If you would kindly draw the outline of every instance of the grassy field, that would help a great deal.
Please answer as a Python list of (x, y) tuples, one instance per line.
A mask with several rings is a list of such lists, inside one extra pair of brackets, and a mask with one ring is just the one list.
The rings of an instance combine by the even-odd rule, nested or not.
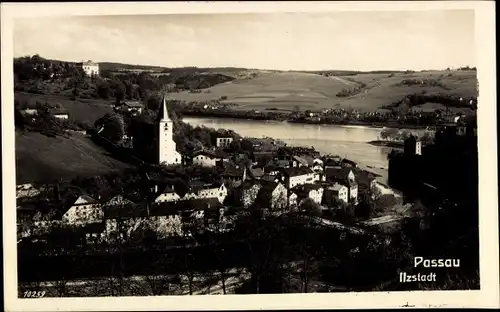
[[(202, 101), (219, 99), (223, 96), (227, 97), (226, 102), (234, 103), (238, 105), (235, 109), (246, 110), (264, 110), (268, 109), (287, 110), (293, 110), (296, 105), (302, 110), (318, 110), (330, 108), (351, 108), (363, 111), (375, 111), (381, 107), (401, 100), (406, 96), (412, 94), (432, 94), (453, 95), (465, 97), (477, 97), (477, 77), (475, 71), (425, 71), (413, 73), (365, 73), (347, 76), (334, 76), (328, 77), (316, 74), (295, 72), (263, 73), (252, 79), (239, 79), (214, 86), (201, 93), (189, 93), (188, 91), (169, 94), (173, 99), (191, 101)], [(429, 79), (438, 81), (445, 87), (437, 86), (420, 85), (404, 86), (397, 85), (404, 79)], [(360, 93), (349, 97), (337, 97), (336, 94), (344, 89), (350, 89), (361, 85), (365, 84)], [(423, 110), (428, 110), (430, 106), (434, 108), (441, 104), (424, 104)]]
[(59, 137), (55, 138), (51, 138), (38, 133), (20, 133), (16, 132), (15, 142), (16, 154), (16, 179), (17, 184), (33, 181), (48, 182), (58, 179), (71, 179), (77, 176), (89, 176), (101, 174), (116, 170), (120, 170), (130, 166), (113, 158), (103, 149), (95, 144), (88, 138), (81, 134), (74, 133), (68, 138)]
[(58, 95), (43, 95), (20, 92), (15, 92), (15, 99), (22, 101), (28, 101), (29, 104), (35, 105), (37, 101), (43, 103), (46, 101), (50, 104), (55, 105), (59, 104), (62, 107), (68, 110), (69, 116), (71, 120), (93, 124), (98, 119), (107, 113), (112, 112), (112, 106), (113, 102), (111, 101), (88, 99), (78, 99), (74, 101), (66, 96)]

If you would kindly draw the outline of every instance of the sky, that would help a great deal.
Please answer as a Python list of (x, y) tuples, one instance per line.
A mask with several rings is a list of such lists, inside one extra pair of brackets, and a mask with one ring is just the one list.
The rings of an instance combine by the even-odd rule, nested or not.
[(448, 67), (475, 66), (474, 23), (474, 10), (434, 10), (430, 11), (379, 12), (373, 11), (313, 13), (215, 14), (151, 15), (44, 17), (17, 19), (14, 24), (14, 57), (37, 54), (46, 58), (70, 61), (92, 60), (98, 62), (110, 62), (171, 67), (195, 66), (200, 67), (237, 67), (286, 70), (407, 70), (444, 69)]

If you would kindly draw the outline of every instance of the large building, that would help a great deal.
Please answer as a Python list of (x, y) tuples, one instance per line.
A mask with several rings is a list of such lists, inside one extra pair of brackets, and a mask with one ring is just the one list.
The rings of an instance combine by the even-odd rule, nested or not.
[(176, 144), (173, 138), (173, 122), (168, 115), (168, 111), (165, 97), (164, 95), (162, 102), (156, 121), (157, 135), (157, 159), (159, 164), (172, 165), (181, 164), (182, 160), (182, 156), (176, 149)]
[(81, 67), (86, 74), (86, 75), (91, 76), (98, 76), (99, 74), (99, 64), (91, 61), (89, 60), (90, 61), (77, 63), (77, 65), (80, 69)]

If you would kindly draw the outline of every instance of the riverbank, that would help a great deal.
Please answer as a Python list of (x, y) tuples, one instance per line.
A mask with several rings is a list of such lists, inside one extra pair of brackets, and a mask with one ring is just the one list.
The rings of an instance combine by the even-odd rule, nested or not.
[(395, 148), (404, 148), (404, 144), (403, 142), (378, 140), (373, 140), (375, 141), (370, 141), (366, 143), (376, 146), (386, 147)]
[(394, 121), (382, 122), (377, 122), (354, 120), (344, 120), (340, 121), (336, 120), (314, 119), (291, 119), (288, 114), (286, 114), (275, 112), (264, 112), (260, 113), (233, 111), (228, 110), (220, 111), (213, 110), (211, 111), (186, 111), (182, 110), (181, 114), (188, 117), (192, 117), (205, 118), (209, 117), (213, 118), (236, 119), (266, 121), (278, 121), (297, 124), (326, 125), (351, 126), (358, 126), (374, 128), (384, 128), (407, 129), (431, 129), (435, 128), (435, 125), (424, 125), (402, 124)]

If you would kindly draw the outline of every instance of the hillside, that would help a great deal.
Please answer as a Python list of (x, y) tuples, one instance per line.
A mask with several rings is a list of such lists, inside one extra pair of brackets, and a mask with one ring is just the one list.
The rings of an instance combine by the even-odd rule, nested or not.
[[(319, 110), (333, 108), (350, 108), (365, 112), (374, 111), (401, 101), (406, 97), (412, 95), (427, 95), (452, 96), (468, 98), (477, 98), (477, 80), (476, 71), (469, 71), (427, 71), (411, 73), (402, 72), (394, 73), (379, 72), (375, 73), (350, 73), (346, 76), (328, 76), (311, 73), (291, 72), (274, 72), (260, 73), (254, 78), (241, 78), (211, 87), (200, 93), (179, 92), (170, 95), (173, 99), (187, 101), (201, 101), (214, 100), (227, 97), (225, 102), (237, 104), (236, 110), (260, 110), (271, 109), (292, 111), (296, 105), (302, 110)], [(435, 105), (424, 105), (424, 109), (433, 108), (440, 108), (440, 103)], [(405, 81), (415, 82), (415, 84), (401, 82)], [(338, 95), (344, 91), (343, 97)]]
[(90, 176), (107, 173), (116, 170), (121, 170), (130, 166), (113, 158), (102, 148), (96, 145), (82, 134), (74, 133), (68, 138), (59, 137), (51, 138), (35, 132), (23, 133), (16, 132), (15, 142), (16, 154), (16, 183), (18, 184), (35, 181), (40, 182), (48, 182), (60, 179), (71, 179), (77, 176)]
[(113, 111), (112, 106), (113, 102), (100, 99), (81, 99), (71, 100), (68, 96), (58, 95), (48, 95), (34, 94), (22, 92), (15, 92), (15, 100), (28, 103), (31, 107), (35, 107), (37, 102), (44, 103), (46, 102), (51, 105), (66, 109), (68, 111), (70, 119), (76, 122), (89, 124), (93, 124), (96, 120), (104, 115)]

